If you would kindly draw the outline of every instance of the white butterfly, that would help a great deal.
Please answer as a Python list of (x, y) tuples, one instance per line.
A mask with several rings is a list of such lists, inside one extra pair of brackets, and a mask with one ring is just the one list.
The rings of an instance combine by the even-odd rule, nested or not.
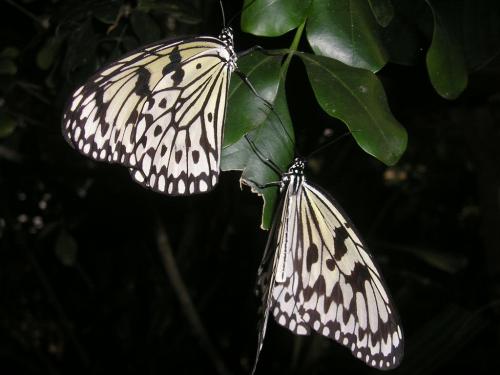
[(218, 38), (202, 36), (174, 41), (161, 41), (134, 51), (101, 69), (86, 83), (75, 91), (68, 103), (63, 118), (62, 131), (67, 141), (80, 152), (94, 159), (129, 166), (132, 178), (142, 185), (155, 191), (172, 195), (184, 195), (206, 192), (212, 189), (218, 182), (220, 157), (228, 90), (231, 74), (236, 68), (237, 57), (234, 50), (232, 29), (228, 27), (223, 29)]
[(403, 356), (403, 336), (398, 317), (377, 267), (355, 228), (338, 204), (326, 193), (306, 180), (304, 176), (305, 161), (297, 157), (287, 172), (282, 174), (281, 181), (261, 186), (279, 185), (282, 196), (273, 224), (259, 272), (258, 284), (263, 292), (263, 316), (260, 327), (255, 367), (262, 348), (269, 314), (273, 315), (277, 323), (298, 335), (308, 335), (315, 332), (334, 340), (350, 349), (353, 355), (373, 367), (384, 370), (397, 367)]

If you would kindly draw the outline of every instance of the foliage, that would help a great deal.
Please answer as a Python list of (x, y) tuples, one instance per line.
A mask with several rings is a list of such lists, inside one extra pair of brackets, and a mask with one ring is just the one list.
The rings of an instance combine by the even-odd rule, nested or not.
[[(0, 2), (0, 235), (0, 372), (28, 374), (90, 374), (116, 371), (130, 373), (211, 373), (213, 347), (235, 373), (248, 373), (255, 351), (258, 302), (252, 292), (267, 233), (255, 230), (259, 222), (269, 226), (278, 189), (254, 190), (265, 197), (264, 217), (259, 212), (260, 197), (240, 192), (237, 179), (261, 184), (279, 178), (249, 147), (245, 132), (263, 154), (285, 170), (295, 154), (308, 154), (348, 131), (353, 135), (309, 159), (308, 176), (334, 195), (363, 233), (382, 269), (401, 316), (408, 344), (400, 373), (427, 373), (465, 370), (488, 373), (498, 367), (498, 322), (500, 217), (498, 197), (500, 71), (498, 67), (500, 4), (497, 0), (375, 0), (247, 1), (240, 27), (233, 23), (237, 52), (261, 44), (266, 50), (242, 56), (237, 62), (260, 94), (275, 106), (272, 113), (235, 75), (231, 82), (222, 168), (243, 171), (223, 173), (219, 187), (209, 195), (176, 200), (152, 193), (132, 183), (125, 168), (94, 162), (76, 153), (64, 141), (60, 129), (62, 111), (69, 94), (102, 65), (152, 40), (187, 35), (218, 35), (223, 24), (217, 0), (8, 0)], [(337, 346), (316, 336), (295, 338), (271, 324), (261, 368), (300, 374), (363, 373), (370, 371)], [(208, 350), (185, 314), (156, 252), (156, 222), (164, 222), (180, 272), (212, 343)], [(227, 19), (240, 13), (244, 2), (224, 1)]]
[[(390, 111), (382, 84), (375, 73), (381, 70), (392, 58), (390, 51), (399, 51), (402, 43), (406, 55), (417, 56), (423, 43), (427, 44), (426, 64), (431, 83), (439, 94), (446, 99), (456, 99), (467, 85), (465, 42), (455, 36), (465, 34), (456, 32), (469, 27), (477, 29), (487, 8), (496, 8), (489, 4), (481, 3), (479, 11), (471, 11), (474, 6), (469, 0), (407, 1), (398, 1), (394, 8), (390, 0), (315, 0), (307, 1), (265, 0), (245, 0), (241, 23), (244, 31), (260, 36), (275, 37), (296, 29), (294, 38), (281, 71), (283, 85), (286, 85), (288, 65), (292, 56), (299, 56), (305, 65), (308, 78), (320, 107), (329, 115), (344, 122), (361, 148), (387, 165), (394, 165), (406, 150), (407, 133)], [(485, 63), (500, 47), (497, 28), (490, 24), (496, 18), (490, 17), (483, 36), (486, 40), (482, 43), (468, 46), (468, 55), (485, 57), (483, 61), (476, 61), (477, 66)], [(257, 148), (265, 155), (288, 162), (281, 165), (285, 171), (293, 156), (289, 153), (293, 140), (283, 129), (281, 136), (285, 144), (281, 150), (274, 145), (256, 143)], [(226, 148), (249, 129), (241, 129), (239, 122), (229, 115), (226, 131)], [(266, 202), (263, 218), (263, 227), (268, 229), (275, 202), (275, 196), (268, 193), (264, 195)], [(391, 24), (402, 25), (409, 15), (415, 15), (402, 41), (399, 27), (391, 28)], [(257, 71), (252, 74), (252, 81), (255, 85), (270, 84), (270, 78)], [(312, 52), (297, 52), (304, 30)], [(230, 101), (229, 108), (236, 113), (245, 113), (246, 106), (240, 101)], [(231, 148), (224, 153), (224, 157), (242, 158)], [(273, 176), (257, 181), (261, 186), (277, 178)], [(242, 70), (248, 72), (246, 62), (251, 56), (241, 58)], [(414, 35), (425, 32), (428, 40), (423, 42)], [(255, 158), (247, 161), (247, 167), (255, 169)], [(246, 178), (244, 173), (242, 178), (262, 194), (261, 190)], [(261, 126), (264, 121), (253, 121), (253, 127)], [(276, 98), (271, 95), (266, 97), (272, 104)], [(243, 155), (248, 154), (248, 146), (242, 148)], [(242, 83), (232, 80), (233, 87)], [(284, 95), (299, 95), (294, 92), (288, 92)], [(270, 57), (260, 56), (263, 62)], [(262, 168), (267, 168), (266, 164), (260, 163)], [(431, 24), (430, 29), (423, 26)]]

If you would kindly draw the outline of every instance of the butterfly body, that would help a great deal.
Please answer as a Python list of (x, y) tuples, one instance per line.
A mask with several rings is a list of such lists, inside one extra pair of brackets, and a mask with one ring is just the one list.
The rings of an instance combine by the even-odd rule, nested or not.
[(354, 356), (373, 367), (384, 369), (396, 368), (403, 356), (403, 338), (397, 314), (373, 259), (355, 228), (341, 208), (329, 195), (307, 181), (304, 175), (305, 161), (297, 157), (287, 172), (282, 174), (280, 185), (282, 199), (273, 224), (261, 267), (258, 282), (263, 296), (263, 318), (261, 322), (257, 358), (262, 347), (269, 314), (273, 315), (276, 322), (298, 335), (308, 335), (315, 332), (336, 341), (349, 348)]
[(171, 195), (186, 195), (206, 192), (212, 189), (218, 182), (221, 147), (223, 138), (223, 128), (230, 76), (236, 68), (237, 58), (234, 48), (232, 29), (224, 28), (218, 38), (202, 36), (174, 41), (161, 41), (131, 52), (100, 70), (73, 94), (66, 108), (63, 120), (63, 133), (68, 143), (85, 155), (96, 160), (118, 163), (129, 167), (132, 178), (140, 184), (155, 191)]

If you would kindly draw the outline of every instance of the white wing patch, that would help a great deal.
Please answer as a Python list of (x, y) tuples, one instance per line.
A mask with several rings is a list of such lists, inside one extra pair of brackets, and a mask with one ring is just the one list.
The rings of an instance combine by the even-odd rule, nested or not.
[(330, 338), (349, 348), (354, 356), (370, 366), (384, 370), (398, 367), (403, 355), (403, 338), (398, 316), (393, 307), (383, 283), (382, 278), (371, 257), (353, 226), (334, 201), (318, 189), (303, 180), (292, 176), (285, 193), (279, 225), (268, 245), (276, 248), (275, 259), (267, 274), (262, 274), (259, 283), (263, 291), (264, 316), (259, 337), (258, 357), (262, 344), (268, 311), (274, 316), (276, 322), (298, 335), (308, 335), (313, 331)]
[(133, 52), (103, 69), (75, 92), (67, 106), (63, 119), (63, 133), (70, 144), (84, 154), (94, 159), (123, 164), (130, 168), (133, 179), (144, 186), (163, 193), (175, 195), (185, 195), (209, 191), (217, 184), (219, 173), (219, 164), (228, 86), (234, 63), (231, 52), (220, 39), (208, 37), (197, 37), (189, 40), (166, 44), (158, 43)]

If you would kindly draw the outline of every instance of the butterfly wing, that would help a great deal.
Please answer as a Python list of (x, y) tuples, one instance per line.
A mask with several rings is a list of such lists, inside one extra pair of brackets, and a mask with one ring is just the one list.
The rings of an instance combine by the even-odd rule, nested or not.
[(157, 43), (133, 52), (102, 69), (74, 93), (67, 106), (63, 119), (63, 133), (70, 144), (84, 154), (94, 159), (117, 163), (130, 167), (132, 177), (144, 186), (163, 193), (174, 195), (183, 195), (209, 191), (218, 182), (220, 153), (228, 87), (231, 71), (231, 55), (226, 45), (216, 38), (198, 37), (169, 43)]
[(283, 242), (284, 229), (287, 225), (288, 218), (285, 213), (288, 212), (288, 204), (290, 201), (286, 193), (280, 201), (275, 214), (261, 263), (258, 270), (257, 281), (257, 292), (261, 300), (261, 309), (259, 312), (261, 316), (258, 327), (258, 339), (256, 356), (251, 374), (254, 375), (263, 345), (266, 332), (270, 308), (273, 303), (272, 289), (269, 287), (275, 283), (277, 263), (277, 258), (275, 255), (275, 250), (276, 244)]
[[(398, 317), (385, 288), (382, 278), (369, 253), (353, 226), (334, 200), (314, 186), (304, 182), (295, 194), (289, 194), (289, 203), (284, 205), (284, 210), (288, 209), (288, 219), (282, 222), (282, 235), (278, 237), (276, 259), (276, 276), (272, 288), (272, 303), (268, 307), (278, 323), (299, 335), (308, 335), (313, 331), (330, 338), (349, 348), (353, 355), (373, 367), (381, 369), (389, 369), (397, 367), (403, 355), (403, 339)], [(292, 188), (290, 183), (288, 190)]]

